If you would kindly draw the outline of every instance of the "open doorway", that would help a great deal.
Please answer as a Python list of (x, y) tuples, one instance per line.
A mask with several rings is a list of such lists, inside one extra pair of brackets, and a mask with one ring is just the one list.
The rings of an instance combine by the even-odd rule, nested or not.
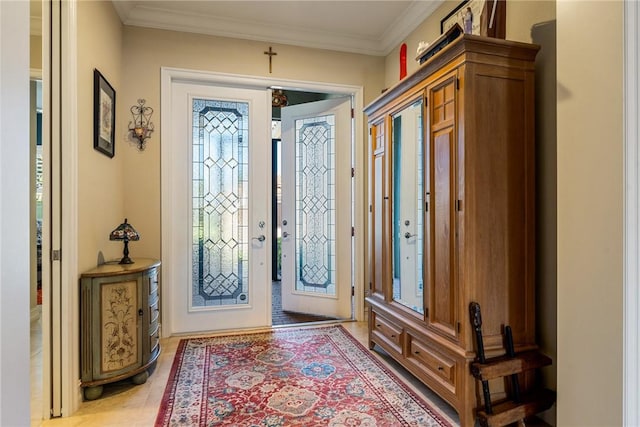
[(30, 176), (31, 199), (30, 216), (31, 229), (30, 236), (30, 269), (30, 360), (31, 416), (32, 420), (38, 421), (42, 419), (43, 408), (42, 393), (43, 384), (42, 371), (43, 362), (42, 343), (42, 254), (43, 186), (42, 107), (42, 81), (38, 79), (30, 79), (30, 163), (31, 167)]
[[(360, 111), (363, 103), (362, 87), (201, 72), (163, 67), (161, 71), (162, 111), (166, 112), (162, 118), (163, 134), (189, 145), (202, 145), (209, 151), (189, 149), (180, 144), (161, 144), (161, 161), (163, 292), (163, 337), (199, 330), (239, 329), (271, 325), (272, 241), (272, 166), (271, 113), (261, 110), (263, 106), (269, 108), (273, 87), (292, 88), (303, 91), (341, 94), (351, 108), (340, 116), (350, 131), (339, 145), (350, 150), (339, 159), (341, 175), (349, 177), (340, 189), (347, 189), (348, 199), (337, 204), (347, 215), (348, 227), (334, 234), (347, 242), (349, 252), (336, 253), (334, 260), (348, 260), (349, 266), (341, 271), (348, 276), (335, 282), (340, 285), (341, 296), (347, 296), (348, 312), (339, 318), (364, 320), (366, 216), (362, 195), (366, 191), (363, 170), (365, 163), (365, 145), (353, 142), (364, 140), (362, 115), (353, 116), (351, 110)], [(244, 315), (230, 326), (228, 316), (219, 321), (205, 322), (202, 318), (224, 309), (225, 314), (237, 308), (213, 307), (191, 312), (185, 298), (195, 299), (203, 292), (219, 290), (218, 282), (210, 280), (211, 289), (192, 285), (199, 282), (200, 270), (193, 269), (191, 243), (177, 238), (185, 234), (179, 227), (191, 228), (204, 215), (205, 223), (225, 225), (217, 219), (235, 206), (251, 210), (240, 222), (231, 222), (231, 230), (238, 230), (238, 223), (244, 227), (238, 231), (239, 242), (248, 248), (248, 256), (236, 259), (253, 263), (254, 270), (248, 281), (233, 281), (233, 290), (241, 284), (254, 282), (252, 304), (246, 309), (242, 307)], [(260, 94), (269, 96), (248, 106), (257, 109), (243, 124), (258, 126), (251, 134), (254, 138), (235, 131), (235, 138), (218, 138), (217, 134), (227, 134), (212, 118), (231, 114), (244, 117), (236, 107), (230, 112), (221, 100), (237, 102), (240, 87), (256, 96)], [(222, 180), (213, 181), (200, 195), (201, 185), (193, 186), (192, 165), (202, 163), (205, 177), (218, 177), (220, 169), (229, 167), (233, 173), (248, 172), (253, 184), (239, 191), (229, 191), (221, 187)], [(208, 252), (215, 251), (227, 228), (215, 226), (204, 228), (218, 233), (203, 235)], [(227, 195), (247, 197), (247, 202), (232, 204), (227, 209), (214, 200)], [(234, 142), (236, 161), (218, 161), (219, 153), (225, 153), (226, 140)], [(194, 114), (203, 117), (203, 123), (213, 125), (202, 133), (189, 119)], [(194, 188), (198, 191), (196, 204), (184, 199)], [(216, 270), (218, 265), (203, 263), (207, 272)], [(334, 101), (328, 99), (286, 108), (305, 107), (310, 104)], [(187, 326), (183, 320), (198, 317), (198, 322)], [(234, 88), (230, 95), (219, 95), (226, 88)], [(267, 309), (252, 317), (247, 313)], [(244, 167), (245, 156), (253, 167)], [(228, 179), (229, 187), (240, 180)], [(232, 257), (232, 267), (239, 265)], [(181, 282), (185, 286), (169, 286)], [(209, 256), (208, 260), (224, 259)], [(283, 186), (290, 181), (282, 178)], [(281, 166), (292, 162), (282, 161)], [(297, 259), (288, 255), (287, 260)]]
[[(340, 104), (340, 100), (345, 100), (344, 94), (338, 94), (279, 89), (273, 89), (272, 96), (272, 288), (272, 324), (275, 326), (353, 318), (353, 299), (348, 297), (349, 309), (341, 315), (323, 313), (313, 301), (309, 304), (292, 304), (292, 293), (299, 293), (294, 298), (304, 298), (304, 292), (337, 299), (339, 294), (329, 292), (325, 288), (338, 287), (335, 276), (336, 229), (335, 172), (335, 135), (329, 137), (326, 143), (313, 137), (311, 142), (304, 142), (300, 129), (309, 129), (311, 135), (319, 135), (313, 126), (327, 136), (335, 126), (333, 114), (316, 118), (312, 115), (300, 116), (298, 130), (289, 129), (285, 138), (288, 153), (283, 153), (282, 116), (285, 109), (285, 126), (292, 127), (291, 111), (314, 110), (314, 104), (322, 111), (323, 105)], [(342, 216), (351, 229), (352, 203), (347, 203), (340, 206)], [(352, 285), (352, 263), (345, 263), (349, 272), (343, 275), (341, 287)], [(352, 185), (343, 185), (352, 177), (349, 171), (349, 176), (343, 176), (342, 186), (348, 189), (345, 194), (348, 199), (353, 200)], [(287, 253), (296, 260), (284, 265), (290, 265), (283, 276), (283, 257), (287, 257)], [(351, 147), (341, 153), (351, 168)], [(348, 259), (352, 259), (352, 243), (349, 238), (348, 244), (341, 249), (349, 253)], [(349, 129), (341, 142), (348, 140), (353, 145), (353, 133)], [(304, 180), (322, 183), (311, 190)], [(311, 218), (311, 211), (325, 210), (325, 202), (327, 211)], [(347, 100), (346, 107), (351, 110), (351, 100)], [(295, 248), (286, 250), (286, 245), (295, 245)], [(315, 279), (313, 284), (308, 283), (311, 276)], [(283, 211), (283, 199), (288, 207)], [(333, 166), (323, 169), (329, 162)], [(314, 282), (325, 282), (324, 286)], [(283, 196), (283, 187), (287, 193)], [(283, 307), (283, 295), (286, 301)], [(283, 177), (283, 160), (285, 172)], [(283, 238), (285, 247), (283, 252)]]
[(30, 407), (32, 424), (41, 422), (44, 412), (43, 405), (43, 329), (42, 294), (43, 276), (42, 272), (43, 214), (43, 190), (44, 186), (43, 155), (43, 79), (42, 67), (44, 59), (42, 49), (42, 3), (31, 0), (30, 5), (30, 20), (31, 24), (29, 28), (30, 45), (29, 82), (29, 262), (30, 266), (29, 277), (30, 347)]

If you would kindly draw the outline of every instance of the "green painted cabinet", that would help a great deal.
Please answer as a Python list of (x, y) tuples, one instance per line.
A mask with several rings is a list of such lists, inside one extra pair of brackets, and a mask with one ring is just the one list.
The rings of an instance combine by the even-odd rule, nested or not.
[(133, 264), (104, 264), (82, 274), (80, 282), (80, 310), (81, 384), (84, 389), (84, 397), (88, 400), (99, 398), (102, 394), (102, 385), (132, 377), (133, 383), (140, 384), (145, 382), (160, 353), (160, 329), (159, 280), (160, 260), (137, 258)]

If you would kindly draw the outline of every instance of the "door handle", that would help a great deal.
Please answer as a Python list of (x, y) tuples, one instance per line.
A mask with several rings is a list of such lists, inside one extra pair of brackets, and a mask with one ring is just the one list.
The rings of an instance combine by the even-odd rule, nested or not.
[(284, 231), (282, 235), (283, 238), (287, 238), (290, 234), (288, 232)]
[(252, 240), (256, 240), (260, 242), (264, 242), (266, 239), (265, 235), (261, 235), (257, 237), (253, 237)]
[(404, 235), (405, 239), (408, 239), (412, 237), (416, 236), (416, 234), (412, 234), (408, 232), (407, 231)]

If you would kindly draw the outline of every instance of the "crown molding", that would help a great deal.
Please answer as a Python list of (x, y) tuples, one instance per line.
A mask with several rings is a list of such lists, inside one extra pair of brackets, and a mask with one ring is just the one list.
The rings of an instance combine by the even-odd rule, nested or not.
[(438, 9), (445, 0), (439, 0), (435, 1), (414, 1), (396, 21), (385, 32), (382, 37), (384, 54), (386, 56), (397, 47), (421, 24), (434, 12)]
[(370, 38), (325, 31), (317, 31), (306, 28), (296, 28), (289, 25), (284, 32), (282, 25), (245, 21), (211, 15), (196, 14), (186, 11), (179, 11), (147, 6), (142, 3), (136, 3), (113, 1), (114, 6), (124, 25), (202, 34), (225, 37), (330, 50), (377, 56), (386, 56), (396, 47), (441, 4), (442, 0), (433, 1), (414, 1), (396, 21), (378, 38)]

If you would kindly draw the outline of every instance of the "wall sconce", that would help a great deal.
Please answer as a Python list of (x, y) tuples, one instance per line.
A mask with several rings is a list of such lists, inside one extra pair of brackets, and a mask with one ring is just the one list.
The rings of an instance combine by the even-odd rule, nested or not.
[(128, 222), (127, 218), (125, 218), (124, 223), (120, 224), (117, 228), (112, 231), (109, 236), (109, 240), (114, 241), (124, 241), (123, 257), (119, 263), (120, 264), (131, 264), (135, 262), (129, 257), (128, 242), (131, 241), (137, 241), (141, 238), (138, 233)]
[(150, 119), (153, 113), (153, 109), (145, 105), (146, 99), (137, 99), (138, 105), (132, 106), (130, 110), (132, 115), (133, 120), (129, 124), (129, 130), (131, 137), (136, 139), (138, 142), (138, 150), (144, 150), (145, 146), (145, 142), (150, 136), (154, 129), (154, 126)]

